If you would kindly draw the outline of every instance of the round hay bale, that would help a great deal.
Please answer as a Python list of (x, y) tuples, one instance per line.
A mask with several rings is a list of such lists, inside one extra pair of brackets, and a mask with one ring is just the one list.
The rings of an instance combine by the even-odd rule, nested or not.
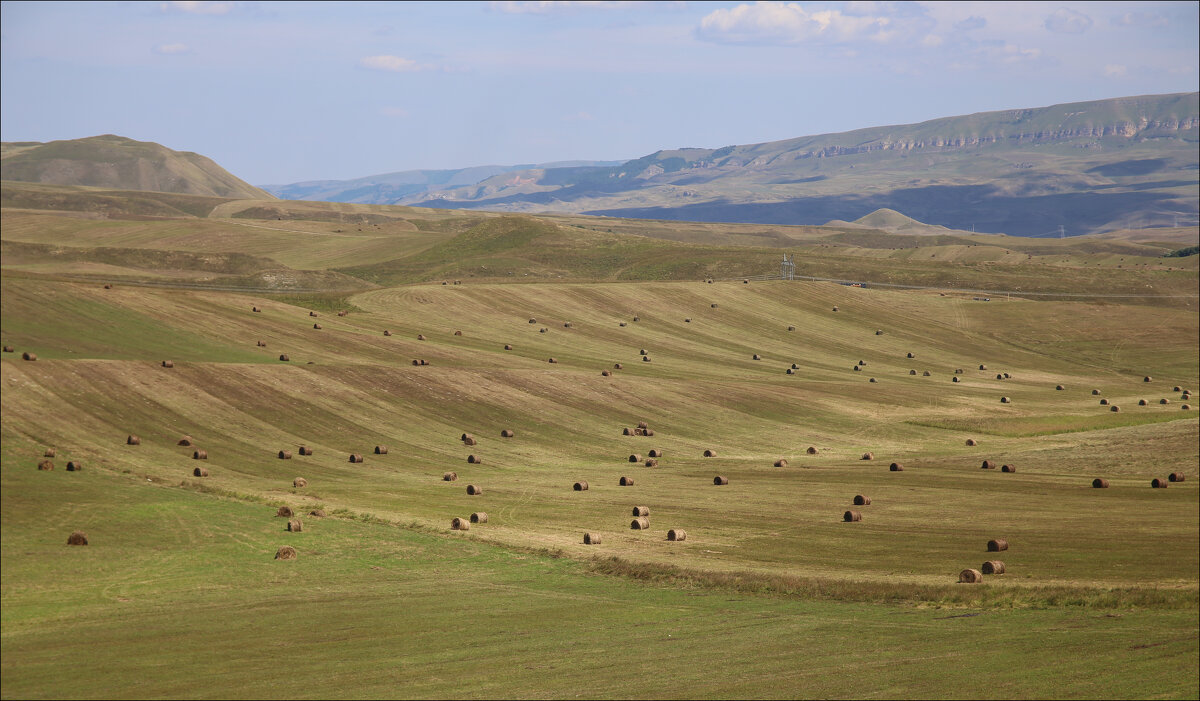
[(1140, 406), (1146, 406), (1150, 403), (1148, 401), (1144, 399), (1140, 399), (1138, 402), (1139, 407)]
[(586, 481), (578, 481), (573, 484), (573, 491), (586, 491), (590, 488)]
[(553, 357), (550, 357), (548, 360), (549, 363), (555, 363), (559, 362)]
[(298, 532), (302, 532), (303, 530), (302, 522), (298, 519), (289, 519), (287, 523), (286, 530), (293, 533)]
[(785, 458), (780, 458), (775, 461), (773, 465), (775, 467), (788, 467), (788, 462)]
[(1182, 390), (1181, 386), (1174, 386), (1172, 390), (1172, 391), (1177, 392), (1181, 392)]
[(482, 464), (482, 457), (472, 454), (468, 456), (467, 461), (470, 464)]
[(1170, 400), (1166, 398), (1162, 398), (1159, 402), (1161, 405), (1165, 405), (1170, 403)]
[(452, 530), (460, 530), (465, 531), (470, 529), (470, 525), (469, 521), (460, 517), (456, 517), (452, 519), (451, 526)]
[(302, 456), (313, 456), (313, 450), (305, 446), (299, 446), (299, 454)]
[(999, 380), (1003, 380), (1004, 379), (1004, 375), (1002, 374), (997, 374), (995, 379)]
[(308, 483), (306, 479), (301, 477), (298, 477), (293, 480), (293, 488), (301, 488), (306, 487)]
[(647, 518), (636, 518), (631, 521), (631, 529), (636, 530), (647, 530), (649, 527), (649, 523)]
[(1143, 382), (1147, 382), (1148, 383), (1152, 381), (1152, 377), (1150, 376), (1146, 376), (1143, 378)]
[(1109, 400), (1105, 398), (1104, 398), (1099, 401), (1100, 405), (1105, 406), (1109, 405)]
[(1181, 410), (1187, 411), (1191, 409), (1190, 405), (1188, 404), (1184, 404), (1182, 405), (1181, 406)]
[(277, 517), (290, 518), (294, 516), (294, 512), (288, 505), (278, 506), (275, 516)]
[(1003, 379), (1011, 379), (1011, 375), (1007, 372), (1004, 372), (1002, 375)]
[(687, 536), (686, 531), (681, 529), (669, 529), (667, 535), (667, 540), (670, 541), (680, 542), (686, 540)]
[(82, 471), (83, 467), (81, 461), (68, 461), (66, 468), (67, 471), (75, 472), (76, 471)]
[(648, 428), (648, 423), (644, 421), (640, 421), (637, 423), (637, 427), (640, 428), (644, 429)]
[(505, 344), (504, 349), (504, 350), (509, 351), (513, 350), (513, 346), (510, 344)]
[(283, 546), (278, 549), (274, 559), (279, 560), (293, 560), (297, 559), (297, 552), (292, 546)]
[(514, 431), (509, 429), (504, 429), (500, 432), (501, 438), (513, 438), (515, 435)]
[(536, 318), (530, 318), (528, 322), (530, 324), (536, 324), (537, 322)]
[(175, 363), (171, 360), (162, 360), (160, 365), (164, 368), (173, 368)]
[(798, 370), (800, 366), (796, 363), (792, 363), (790, 367), (790, 369), (794, 370)]
[(717, 457), (717, 452), (712, 449), (706, 449), (703, 453), (703, 457), (708, 458), (713, 458)]
[(820, 452), (818, 450), (815, 446), (811, 446), (807, 448), (806, 453), (809, 455), (816, 455)]
[(650, 356), (643, 356), (642, 359), (643, 362), (652, 362)]
[(719, 475), (714, 477), (713, 481), (714, 485), (721, 486), (728, 485), (729, 482), (727, 477), (721, 476)]
[(374, 449), (374, 454), (379, 455), (385, 455), (389, 452), (387, 446), (377, 445)]
[(634, 482), (633, 478), (625, 476), (621, 476), (619, 482), (619, 486), (634, 486)]
[(23, 352), (22, 359), (26, 361), (37, 361), (37, 355), (29, 352)]
[(286, 354), (281, 354), (279, 357), (279, 361), (286, 362), (290, 361), (290, 357)]
[(981, 583), (983, 575), (980, 571), (973, 569), (963, 569), (959, 575), (959, 583)]
[(1001, 561), (986, 561), (981, 565), (982, 573), (986, 575), (999, 575), (1005, 573), (1005, 564)]
[(636, 517), (648, 517), (650, 512), (648, 507), (644, 506), (635, 506), (632, 510), (632, 515)]
[(544, 327), (539, 329), (539, 333), (541, 333), (543, 334), (548, 332), (548, 329)]
[(453, 335), (456, 336), (461, 336), (463, 335), (461, 331), (462, 330), (456, 330)]
[(647, 349), (640, 349), (638, 354), (644, 356), (648, 354), (649, 353), (645, 350)]
[(1006, 539), (994, 539), (987, 542), (987, 551), (994, 552), (1006, 551), (1008, 549), (1009, 545)]
[(657, 459), (651, 458), (647, 458), (644, 462), (644, 466), (649, 467), (657, 467), (659, 463)]
[(648, 457), (655, 458), (661, 458), (665, 455), (661, 449), (651, 449), (648, 454)]
[(914, 369), (910, 369), (909, 371), (909, 375), (911, 376), (915, 376), (918, 374), (916, 370)]
[(207, 468), (203, 467), (196, 467), (193, 471), (193, 476), (202, 478), (209, 477), (209, 472)]
[(839, 307), (838, 306), (834, 306), (832, 309), (833, 312), (837, 312), (839, 311)]
[(7, 353), (11, 353), (15, 352), (15, 351), (14, 347), (6, 345), (4, 346), (3, 347), (3, 352)]
[(384, 330), (383, 333), (384, 336), (390, 337), (392, 334), (393, 333), (389, 330)]
[(628, 462), (633, 463), (637, 463), (643, 461), (642, 455), (634, 453), (636, 454), (630, 454), (628, 458)]
[(1005, 464), (1001, 466), (1001, 471), (1005, 473), (1016, 473), (1016, 466), (1012, 464)]
[(1098, 389), (1094, 389), (1090, 391), (1093, 396), (1096, 396), (1100, 394), (1100, 390)]
[(602, 541), (601, 535), (599, 533), (591, 532), (585, 532), (583, 536), (583, 544), (592, 545), (599, 545)]
[(623, 369), (623, 365), (620, 363), (615, 363), (613, 367), (617, 370)]
[(473, 512), (469, 517), (471, 523), (488, 523), (488, 517), (487, 513), (483, 512)]
[(1182, 482), (1186, 480), (1185, 474), (1181, 472), (1173, 472), (1168, 475), (1168, 480), (1171, 482)]
[(285, 450), (281, 450), (277, 452), (278, 459), (291, 459), (292, 455), (291, 451)]
[(141, 441), (139, 436), (134, 435), (129, 435), (127, 438), (127, 445), (140, 445)]
[(958, 368), (955, 370), (955, 374), (964, 374), (965, 371), (961, 368)]
[(319, 323), (314, 323), (313, 325), (313, 329), (318, 330), (324, 329), (323, 328), (323, 326)]
[(977, 440), (972, 438), (968, 438), (965, 443), (968, 446), (977, 446), (978, 444)]
[(952, 378), (952, 382), (957, 383), (960, 381), (957, 375)]
[(790, 375), (794, 375), (795, 371), (791, 368), (787, 368), (785, 372), (785, 374)]
[(927, 370), (922, 373), (924, 377), (931, 377), (931, 375), (930, 371)]
[(449, 472), (445, 472), (442, 477), (443, 481), (451, 482), (456, 481), (458, 477), (456, 472), (451, 471)]
[(85, 533), (81, 531), (74, 531), (69, 536), (67, 542), (68, 545), (77, 546), (84, 546), (88, 545), (88, 539)]
[(348, 316), (348, 312), (344, 310), (342, 310), (337, 312), (337, 316), (341, 317), (345, 317)]
[(1001, 403), (1005, 403), (1006, 404), (1011, 403), (1011, 402), (1010, 398), (1006, 396), (1002, 396), (1000, 400)]
[(207, 460), (208, 456), (207, 451), (202, 449), (198, 449), (193, 452), (193, 456), (192, 456), (194, 460)]
[(856, 365), (851, 369), (854, 371), (861, 371), (861, 367), (857, 365)]
[(312, 510), (308, 513), (309, 516), (317, 518), (324, 518), (327, 516), (326, 512), (322, 509), (317, 508)]
[(716, 303), (711, 303), (710, 306), (710, 308), (718, 308), (718, 304)]
[(896, 462), (892, 462), (889, 467), (889, 471), (897, 472), (898, 471), (903, 471), (904, 469), (903, 465)]
[(606, 370), (602, 370), (602, 376), (606, 377), (610, 377), (612, 374), (610, 370), (604, 369)]
[(349, 455), (349, 463), (363, 463), (365, 458), (360, 454), (353, 453)]
[(869, 383), (875, 383), (877, 382), (876, 378), (872, 377), (869, 379)]
[(880, 336), (878, 335), (883, 335), (884, 332), (881, 330), (876, 330), (875, 333), (875, 335)]
[(996, 465), (993, 460), (984, 459), (981, 465), (981, 469), (995, 469)]
[(1151, 483), (1152, 488), (1168, 488), (1169, 481), (1158, 478), (1154, 478)]
[(874, 458), (873, 452), (868, 451), (862, 455), (860, 459), (863, 460), (873, 460)]
[(793, 325), (789, 325), (786, 329), (790, 332), (794, 332), (796, 329), (797, 328)]
[(752, 357), (753, 360), (760, 360), (762, 359), (760, 355), (760, 354), (755, 353)]
[(1109, 408), (1111, 412), (1119, 412), (1121, 408), (1117, 405), (1113, 405)]
[(685, 318), (685, 323), (691, 323), (691, 318)]
[(642, 430), (642, 434), (643, 436), (652, 437), (656, 434), (655, 433), (653, 429), (652, 429), (647, 428)]
[(858, 506), (869, 505), (871, 504), (871, 497), (859, 494), (855, 496), (853, 500), (853, 504)]
[(482, 488), (473, 484), (469, 484), (466, 489), (467, 494), (472, 496), (481, 495), (482, 493)]
[(465, 433), (465, 432), (461, 434), (460, 439), (464, 444), (473, 445), (475, 440), (473, 434)]
[(634, 430), (628, 427), (624, 427), (626, 428), (623, 428), (622, 435), (629, 436), (634, 435)]
[(314, 311), (310, 311), (309, 314), (310, 317), (317, 317), (320, 315)]
[(178, 440), (177, 444), (178, 446), (187, 447), (193, 447), (193, 440), (191, 436), (185, 435)]
[(52, 458), (56, 457), (56, 448), (49, 448), (44, 451), (43, 457)]
[(860, 512), (851, 510), (844, 511), (843, 518), (844, 522), (860, 522), (862, 519)]
[(1060, 384), (1059, 384), (1054, 388), (1058, 391), (1062, 391), (1066, 389), (1064, 386)]
[(979, 370), (983, 371), (987, 370), (987, 366), (984, 364), (980, 364), (979, 366)]
[(1108, 488), (1110, 485), (1109, 480), (1101, 478), (1097, 478), (1092, 481), (1092, 488)]
[(422, 334), (418, 334), (417, 339), (417, 340), (421, 341), (425, 341), (426, 339), (426, 337)]
[(54, 468), (53, 462), (44, 458), (43, 460), (39, 461), (37, 467), (38, 471), (52, 471)]
[(621, 327), (625, 327), (627, 326), (627, 322), (621, 321), (623, 322), (619, 322), (619, 326)]
[(640, 317), (638, 316), (634, 316), (631, 321), (638, 322), (640, 321)]

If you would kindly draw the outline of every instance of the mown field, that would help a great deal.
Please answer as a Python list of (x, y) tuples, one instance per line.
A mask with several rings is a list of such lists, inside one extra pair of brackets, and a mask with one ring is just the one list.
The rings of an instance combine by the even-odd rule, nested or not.
[[(1200, 411), (1180, 390), (1200, 385), (1200, 320), (1186, 304), (972, 300), (969, 295), (854, 288), (815, 282), (438, 282), (321, 294), (173, 289), (65, 280), (87, 261), (64, 262), (56, 275), (7, 268), (0, 292), (1, 383), (3, 697), (362, 697), (864, 697), (1196, 697), (1200, 646)], [(115, 230), (113, 247), (165, 250), (133, 222)], [(957, 584), (958, 572), (1001, 559), (1008, 570), (977, 585)], [(63, 228), (39, 243), (95, 248), (103, 237)], [(469, 226), (466, 241), (488, 256), (497, 238)], [(305, 530), (290, 534), (275, 509), (286, 505), (300, 515)], [(485, 511), (488, 521), (454, 532), (450, 520)], [(649, 529), (630, 529), (634, 506), (649, 507)], [(1188, 479), (1153, 490), (1149, 481), (1179, 471)], [(54, 447), (55, 471), (37, 471), (44, 449)], [(87, 548), (64, 545), (76, 528), (89, 533)], [(272, 559), (282, 544), (298, 549), (295, 562)], [(654, 436), (623, 436), (643, 420)], [(1008, 552), (986, 552), (994, 538), (1008, 539)], [(667, 529), (687, 530), (686, 541), (668, 542)], [(583, 532), (599, 533), (601, 545), (583, 545)]]

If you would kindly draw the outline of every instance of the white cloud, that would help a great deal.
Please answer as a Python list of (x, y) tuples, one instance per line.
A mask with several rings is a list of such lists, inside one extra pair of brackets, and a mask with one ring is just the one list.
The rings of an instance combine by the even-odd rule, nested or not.
[(1046, 18), (1044, 25), (1047, 30), (1058, 33), (1081, 34), (1085, 32), (1093, 26), (1094, 22), (1088, 15), (1066, 8), (1060, 8)]
[(1005, 43), (992, 53), (1002, 62), (1008, 64), (1012, 64), (1035, 60), (1041, 58), (1043, 53), (1041, 49), (1022, 47), (1009, 43)]
[(1143, 12), (1128, 12), (1119, 16), (1112, 18), (1111, 23), (1116, 26), (1137, 27), (1164, 27), (1168, 25), (1168, 19), (1160, 14)]
[(983, 28), (987, 26), (987, 20), (983, 17), (977, 15), (973, 15), (954, 24), (954, 29), (961, 31), (969, 31)]
[(406, 117), (410, 114), (408, 110), (400, 107), (385, 107), (381, 109), (381, 113), (385, 116), (399, 118)]
[(160, 2), (160, 10), (165, 12), (174, 11), (192, 14), (215, 15), (221, 15), (229, 13), (234, 8), (235, 2), (208, 2), (196, 0), (176, 0), (172, 2)]
[(494, 1), (490, 3), (491, 8), (508, 14), (546, 14), (563, 10), (586, 9), (624, 9), (636, 6), (650, 4), (644, 1), (598, 0), (528, 0), (524, 1), (514, 0)]
[(895, 29), (891, 17), (868, 14), (845, 14), (838, 10), (815, 10), (810, 12), (798, 3), (787, 3), (762, 0), (753, 4), (741, 4), (734, 7), (717, 9), (702, 18), (696, 34), (701, 39), (718, 43), (791, 45), (805, 43), (835, 44), (864, 39), (886, 41), (893, 36)]
[(414, 60), (391, 55), (378, 55), (361, 58), (359, 64), (366, 68), (395, 72), (414, 72), (433, 69), (434, 66), (420, 63)]
[(180, 43), (167, 43), (163, 44), (160, 44), (154, 47), (154, 52), (163, 55), (172, 55), (188, 53), (190, 49), (186, 44)]
[(1106, 77), (1115, 78), (1121, 78), (1126, 76), (1128, 71), (1125, 65), (1109, 64), (1104, 67), (1103, 72)]

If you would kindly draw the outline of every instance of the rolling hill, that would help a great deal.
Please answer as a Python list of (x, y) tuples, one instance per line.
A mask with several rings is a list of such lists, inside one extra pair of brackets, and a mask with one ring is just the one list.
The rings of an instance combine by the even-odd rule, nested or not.
[(886, 207), (927, 223), (955, 229), (1029, 236), (1075, 235), (1119, 229), (1193, 224), (1200, 214), (1197, 198), (1200, 93), (1131, 97), (943, 118), (912, 125), (878, 127), (757, 144), (663, 150), (613, 167), (538, 168), (497, 174), (474, 184), (376, 201), (423, 206), (520, 212), (568, 212), (639, 218), (774, 224), (817, 224), (832, 220), (852, 220)]
[(269, 194), (233, 176), (207, 157), (195, 153), (175, 151), (152, 142), (142, 142), (114, 135), (105, 135), (80, 139), (48, 142), (6, 142), (0, 150), (0, 179), (26, 182), (240, 198), (272, 198)]

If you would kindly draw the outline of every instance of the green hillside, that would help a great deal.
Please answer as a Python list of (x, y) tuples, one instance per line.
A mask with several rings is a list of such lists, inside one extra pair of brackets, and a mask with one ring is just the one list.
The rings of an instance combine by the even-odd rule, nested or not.
[(142, 142), (114, 135), (93, 137), (36, 144), (25, 142), (5, 145), (0, 152), (0, 179), (58, 185), (69, 185), (240, 198), (271, 198), (269, 194), (233, 176), (210, 159), (196, 153), (174, 151), (152, 142)]

